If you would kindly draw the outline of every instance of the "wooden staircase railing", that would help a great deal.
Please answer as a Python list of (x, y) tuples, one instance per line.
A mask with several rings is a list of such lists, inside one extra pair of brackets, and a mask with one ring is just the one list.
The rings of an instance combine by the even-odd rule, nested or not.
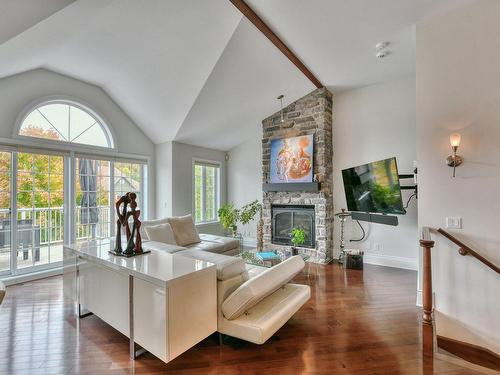
[(452, 242), (459, 246), (459, 254), (463, 256), (469, 255), (472, 256), (493, 270), (500, 275), (500, 267), (496, 265), (487, 259), (482, 256), (465, 244), (449, 233), (444, 230), (440, 228), (437, 231)]
[(420, 245), (423, 249), (422, 279), (422, 295), (423, 317), (423, 323), (432, 325), (433, 318), (432, 315), (433, 310), (432, 295), (432, 277), (431, 254), (431, 250), (434, 246), (434, 241), (431, 240), (430, 233), (430, 228), (423, 228), (423, 237), (420, 241)]
[(434, 246), (435, 242), (432, 240), (430, 235), (431, 231), (436, 231), (452, 242), (459, 246), (459, 254), (463, 256), (470, 255), (484, 264), (498, 274), (500, 274), (500, 267), (495, 264), (481, 255), (448, 232), (440, 228), (438, 230), (434, 230), (428, 227), (423, 228), (422, 238), (420, 241), (420, 245), (423, 249), (422, 290), (423, 322), (427, 324), (432, 324), (432, 312), (433, 308), (432, 303), (432, 281), (431, 250)]
[[(495, 264), (478, 253), (448, 232), (440, 228), (436, 230), (428, 227), (424, 227), (422, 233), (422, 238), (419, 243), (423, 250), (422, 279), (422, 301), (423, 311), (422, 320), (424, 324), (422, 328), (423, 348), (423, 353), (424, 357), (432, 357), (436, 352), (438, 345), (439, 339), (436, 335), (433, 316), (433, 302), (431, 251), (435, 244), (431, 237), (431, 231), (439, 233), (459, 247), (459, 254), (463, 256), (468, 255), (472, 256), (500, 275), (500, 267)], [(499, 357), (495, 354), (491, 354), (484, 348), (473, 348), (470, 344), (457, 342), (461, 344), (460, 348), (461, 353), (453, 353), (467, 361), (496, 370), (500, 368)], [(467, 352), (471, 352), (471, 347), (475, 352), (471, 360), (470, 355), (462, 356), (464, 346)], [(441, 338), (442, 341), (447, 338)]]

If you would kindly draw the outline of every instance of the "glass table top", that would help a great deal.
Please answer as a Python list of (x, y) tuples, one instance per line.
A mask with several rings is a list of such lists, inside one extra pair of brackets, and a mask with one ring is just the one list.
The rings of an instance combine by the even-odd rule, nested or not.
[[(271, 267), (276, 264), (288, 259), (293, 256), (291, 250), (272, 250), (276, 254), (279, 259), (275, 260), (263, 260), (256, 255), (259, 253), (256, 249), (248, 249), (241, 252), (236, 256), (241, 258), (248, 264), (256, 265), (266, 267)], [(310, 258), (310, 255), (300, 252), (297, 255), (301, 256), (303, 260), (307, 262)], [(270, 252), (271, 250), (267, 250), (266, 252)]]

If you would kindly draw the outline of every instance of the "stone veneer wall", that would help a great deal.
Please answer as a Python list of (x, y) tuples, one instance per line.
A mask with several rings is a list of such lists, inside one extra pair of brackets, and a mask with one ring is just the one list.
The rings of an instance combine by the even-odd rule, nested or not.
[(334, 219), (332, 175), (333, 167), (332, 94), (325, 88), (320, 88), (284, 108), (284, 123), (281, 122), (281, 114), (278, 112), (263, 120), (262, 161), (263, 183), (268, 183), (270, 172), (270, 156), (271, 140), (310, 134), (314, 134), (313, 172), (320, 183), (320, 189), (319, 193), (303, 192), (263, 192), (263, 236), (264, 248), (273, 248), (284, 249), (288, 246), (271, 244), (272, 234), (271, 204), (310, 205), (315, 205), (315, 225), (316, 249), (302, 248), (313, 256), (312, 260), (321, 263), (332, 259), (333, 247), (333, 223)]

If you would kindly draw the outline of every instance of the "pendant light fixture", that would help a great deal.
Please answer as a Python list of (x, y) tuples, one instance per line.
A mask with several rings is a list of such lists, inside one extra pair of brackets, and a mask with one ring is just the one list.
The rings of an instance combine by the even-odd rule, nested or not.
[(283, 101), (284, 95), (282, 94), (278, 96), (277, 99), (280, 100), (280, 104), (281, 108), (280, 112), (281, 114), (281, 123), (285, 122), (284, 121), (283, 105)]

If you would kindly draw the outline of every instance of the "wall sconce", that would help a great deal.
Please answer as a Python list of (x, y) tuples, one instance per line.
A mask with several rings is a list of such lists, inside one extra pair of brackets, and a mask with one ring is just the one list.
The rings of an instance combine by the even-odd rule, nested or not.
[(453, 154), (447, 157), (446, 162), (448, 166), (453, 167), (453, 177), (457, 176), (456, 175), (455, 172), (456, 167), (461, 165), (463, 163), (463, 159), (461, 156), (457, 155), (457, 151), (461, 141), (461, 135), (457, 133), (455, 133), (450, 135), (450, 144), (452, 148), (453, 152)]

